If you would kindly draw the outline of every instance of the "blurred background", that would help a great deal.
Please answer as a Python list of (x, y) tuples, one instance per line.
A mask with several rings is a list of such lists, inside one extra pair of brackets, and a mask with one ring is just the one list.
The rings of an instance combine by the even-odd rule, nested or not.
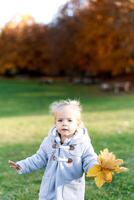
[(20, 176), (8, 167), (8, 159), (16, 161), (27, 157), (35, 153), (44, 137), (47, 136), (49, 130), (53, 125), (54, 119), (49, 113), (49, 105), (54, 101), (67, 98), (80, 100), (83, 110), (82, 117), (85, 125), (88, 129), (95, 150), (98, 154), (102, 149), (107, 148), (114, 153), (120, 158), (124, 160), (124, 166), (130, 169), (128, 172), (113, 176), (112, 183), (104, 185), (101, 190), (96, 187), (94, 181), (86, 178), (86, 187), (85, 200), (130, 200), (134, 199), (134, 172), (133, 168), (134, 164), (134, 147), (133, 143), (134, 139), (134, 0), (48, 0), (18, 0), (5, 0), (0, 2), (0, 200), (37, 200), (41, 179), (43, 174), (43, 170), (27, 175)]
[[(0, 75), (3, 76), (14, 77), (19, 75), (24, 76), (45, 76), (58, 77), (56, 76), (65, 77), (90, 77), (92, 76), (101, 78), (102, 77), (108, 78), (127, 75), (134, 74), (134, 4), (133, 0), (85, 0), (73, 0), (62, 3), (62, 1), (57, 4), (57, 13), (50, 7), (47, 8), (47, 1), (40, 5), (44, 6), (44, 11), (36, 9), (32, 10), (32, 6), (39, 6), (38, 5), (33, 5), (31, 0), (31, 14), (33, 11), (33, 17), (30, 13), (30, 9), (25, 11), (24, 9), (17, 12), (17, 8), (11, 16), (13, 17), (1, 27), (0, 32)], [(45, 11), (45, 7), (50, 10), (49, 11)], [(52, 16), (49, 18), (50, 12)], [(21, 14), (17, 13), (22, 12)]]

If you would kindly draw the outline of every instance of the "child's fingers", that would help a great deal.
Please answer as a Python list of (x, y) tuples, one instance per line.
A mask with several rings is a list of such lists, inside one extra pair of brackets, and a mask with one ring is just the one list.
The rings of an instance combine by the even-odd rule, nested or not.
[(13, 161), (9, 160), (8, 163), (11, 164), (15, 164), (13, 165), (17, 164)]
[(16, 163), (12, 161), (9, 160), (8, 163), (10, 166), (15, 167), (16, 165)]
[(19, 165), (14, 162), (10, 160), (9, 159), (8, 163), (10, 167), (16, 169), (16, 170), (20, 170), (21, 168)]

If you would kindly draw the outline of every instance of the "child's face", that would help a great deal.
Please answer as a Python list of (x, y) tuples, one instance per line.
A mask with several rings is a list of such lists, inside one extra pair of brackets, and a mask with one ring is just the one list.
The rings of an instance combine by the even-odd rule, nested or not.
[(55, 125), (58, 132), (61, 136), (62, 137), (68, 137), (68, 138), (72, 136), (75, 132), (78, 127), (79, 122), (78, 117), (78, 113), (76, 111), (72, 109), (68, 106), (66, 106), (59, 110), (56, 114), (55, 121)]

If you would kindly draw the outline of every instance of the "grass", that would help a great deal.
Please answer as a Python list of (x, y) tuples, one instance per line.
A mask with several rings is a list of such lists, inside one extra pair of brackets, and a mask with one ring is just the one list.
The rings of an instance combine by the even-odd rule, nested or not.
[(80, 100), (83, 107), (83, 120), (90, 133), (93, 145), (97, 154), (101, 150), (107, 147), (109, 150), (114, 152), (117, 156), (125, 161), (124, 166), (128, 167), (129, 171), (126, 173), (119, 174), (113, 177), (113, 180), (111, 184), (106, 184), (100, 189), (96, 188), (94, 181), (86, 178), (86, 193), (85, 200), (130, 200), (134, 199), (134, 172), (133, 168), (134, 164), (134, 156), (133, 158), (134, 147), (133, 143), (134, 139), (134, 94), (123, 94), (116, 96), (111, 93), (102, 93), (98, 86), (93, 86), (73, 85), (64, 83), (58, 83), (51, 85), (41, 85), (36, 81), (0, 80), (0, 200), (37, 200), (39, 188), (43, 172), (42, 170), (26, 175), (17, 175), (16, 172), (10, 169), (7, 164), (8, 160), (19, 160), (31, 155), (37, 150), (40, 143), (49, 130), (53, 123), (53, 119), (48, 110), (49, 104), (55, 100), (69, 98), (76, 98)]

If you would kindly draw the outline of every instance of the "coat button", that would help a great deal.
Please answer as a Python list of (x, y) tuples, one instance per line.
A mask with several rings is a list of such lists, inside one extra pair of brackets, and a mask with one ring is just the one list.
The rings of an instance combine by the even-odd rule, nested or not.
[(69, 157), (67, 163), (72, 163), (74, 161), (70, 158)]
[(74, 150), (76, 148), (72, 145), (71, 144), (69, 150)]
[(56, 156), (53, 156), (53, 160), (56, 160)]

